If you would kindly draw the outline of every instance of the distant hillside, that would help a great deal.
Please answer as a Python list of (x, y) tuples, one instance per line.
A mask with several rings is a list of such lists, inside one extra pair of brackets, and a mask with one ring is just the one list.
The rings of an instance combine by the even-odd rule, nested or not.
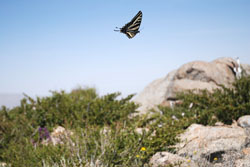
[(12, 94), (4, 93), (0, 93), (0, 106), (4, 106), (3, 105), (9, 108), (10, 108), (20, 105), (20, 101), (24, 96), (21, 94)]

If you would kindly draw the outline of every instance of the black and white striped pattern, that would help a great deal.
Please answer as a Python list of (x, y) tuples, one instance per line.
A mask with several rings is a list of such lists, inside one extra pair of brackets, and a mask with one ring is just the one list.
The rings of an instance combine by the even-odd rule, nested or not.
[(120, 32), (126, 34), (128, 38), (133, 38), (136, 34), (140, 32), (139, 29), (142, 19), (142, 13), (143, 12), (139, 11), (130, 22), (125, 25), (121, 28), (120, 27)]

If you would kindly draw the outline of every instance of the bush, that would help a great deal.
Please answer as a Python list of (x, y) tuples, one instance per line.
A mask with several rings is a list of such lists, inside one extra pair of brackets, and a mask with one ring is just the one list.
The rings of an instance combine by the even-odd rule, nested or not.
[[(244, 115), (250, 115), (250, 76), (246, 77), (242, 77), (241, 79), (237, 80), (233, 84), (233, 88), (227, 88), (222, 85), (221, 84), (220, 89), (216, 89), (211, 93), (206, 90), (202, 90), (197, 94), (192, 91), (184, 92), (178, 94), (177, 98), (183, 102), (172, 109), (161, 107), (159, 108), (162, 110), (169, 116), (175, 115), (177, 118), (181, 118), (184, 112), (186, 118), (193, 119), (193, 122), (205, 125), (214, 125), (214, 123), (218, 121), (222, 122), (226, 124), (231, 124), (235, 120)], [(189, 105), (192, 104), (192, 107)]]
[[(29, 154), (28, 150), (22, 151), (23, 147), (28, 145), (28, 143), (35, 142), (40, 142), (36, 132), (39, 127), (44, 126), (51, 131), (55, 127), (59, 125), (70, 129), (92, 127), (94, 126), (98, 128), (105, 125), (109, 126), (115, 122), (126, 120), (129, 114), (136, 112), (137, 105), (129, 100), (134, 96), (132, 95), (117, 101), (117, 97), (121, 94), (117, 93), (110, 94), (99, 98), (94, 89), (77, 89), (79, 90), (74, 90), (70, 93), (60, 92), (52, 92), (52, 96), (48, 97), (33, 99), (28, 96), (21, 100), (21, 105), (11, 110), (4, 107), (0, 110), (0, 132), (1, 136), (0, 145), (0, 161), (11, 162), (18, 162), (22, 163), (23, 152)], [(28, 149), (33, 147), (27, 147)], [(28, 162), (28, 158), (26, 157)]]

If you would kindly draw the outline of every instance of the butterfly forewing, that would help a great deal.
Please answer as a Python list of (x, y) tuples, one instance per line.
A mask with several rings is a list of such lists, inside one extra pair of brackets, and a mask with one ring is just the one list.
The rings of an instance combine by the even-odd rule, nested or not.
[(130, 22), (132, 26), (135, 25), (140, 25), (141, 23), (142, 17), (142, 13), (140, 10), (137, 14)]

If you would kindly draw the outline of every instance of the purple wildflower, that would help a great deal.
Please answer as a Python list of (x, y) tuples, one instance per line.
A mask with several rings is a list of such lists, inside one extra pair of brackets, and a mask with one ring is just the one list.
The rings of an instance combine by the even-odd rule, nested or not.
[(40, 127), (38, 131), (39, 131), (39, 139), (41, 142), (44, 138), (46, 140), (47, 139), (51, 140), (50, 134), (47, 128), (45, 127)]

